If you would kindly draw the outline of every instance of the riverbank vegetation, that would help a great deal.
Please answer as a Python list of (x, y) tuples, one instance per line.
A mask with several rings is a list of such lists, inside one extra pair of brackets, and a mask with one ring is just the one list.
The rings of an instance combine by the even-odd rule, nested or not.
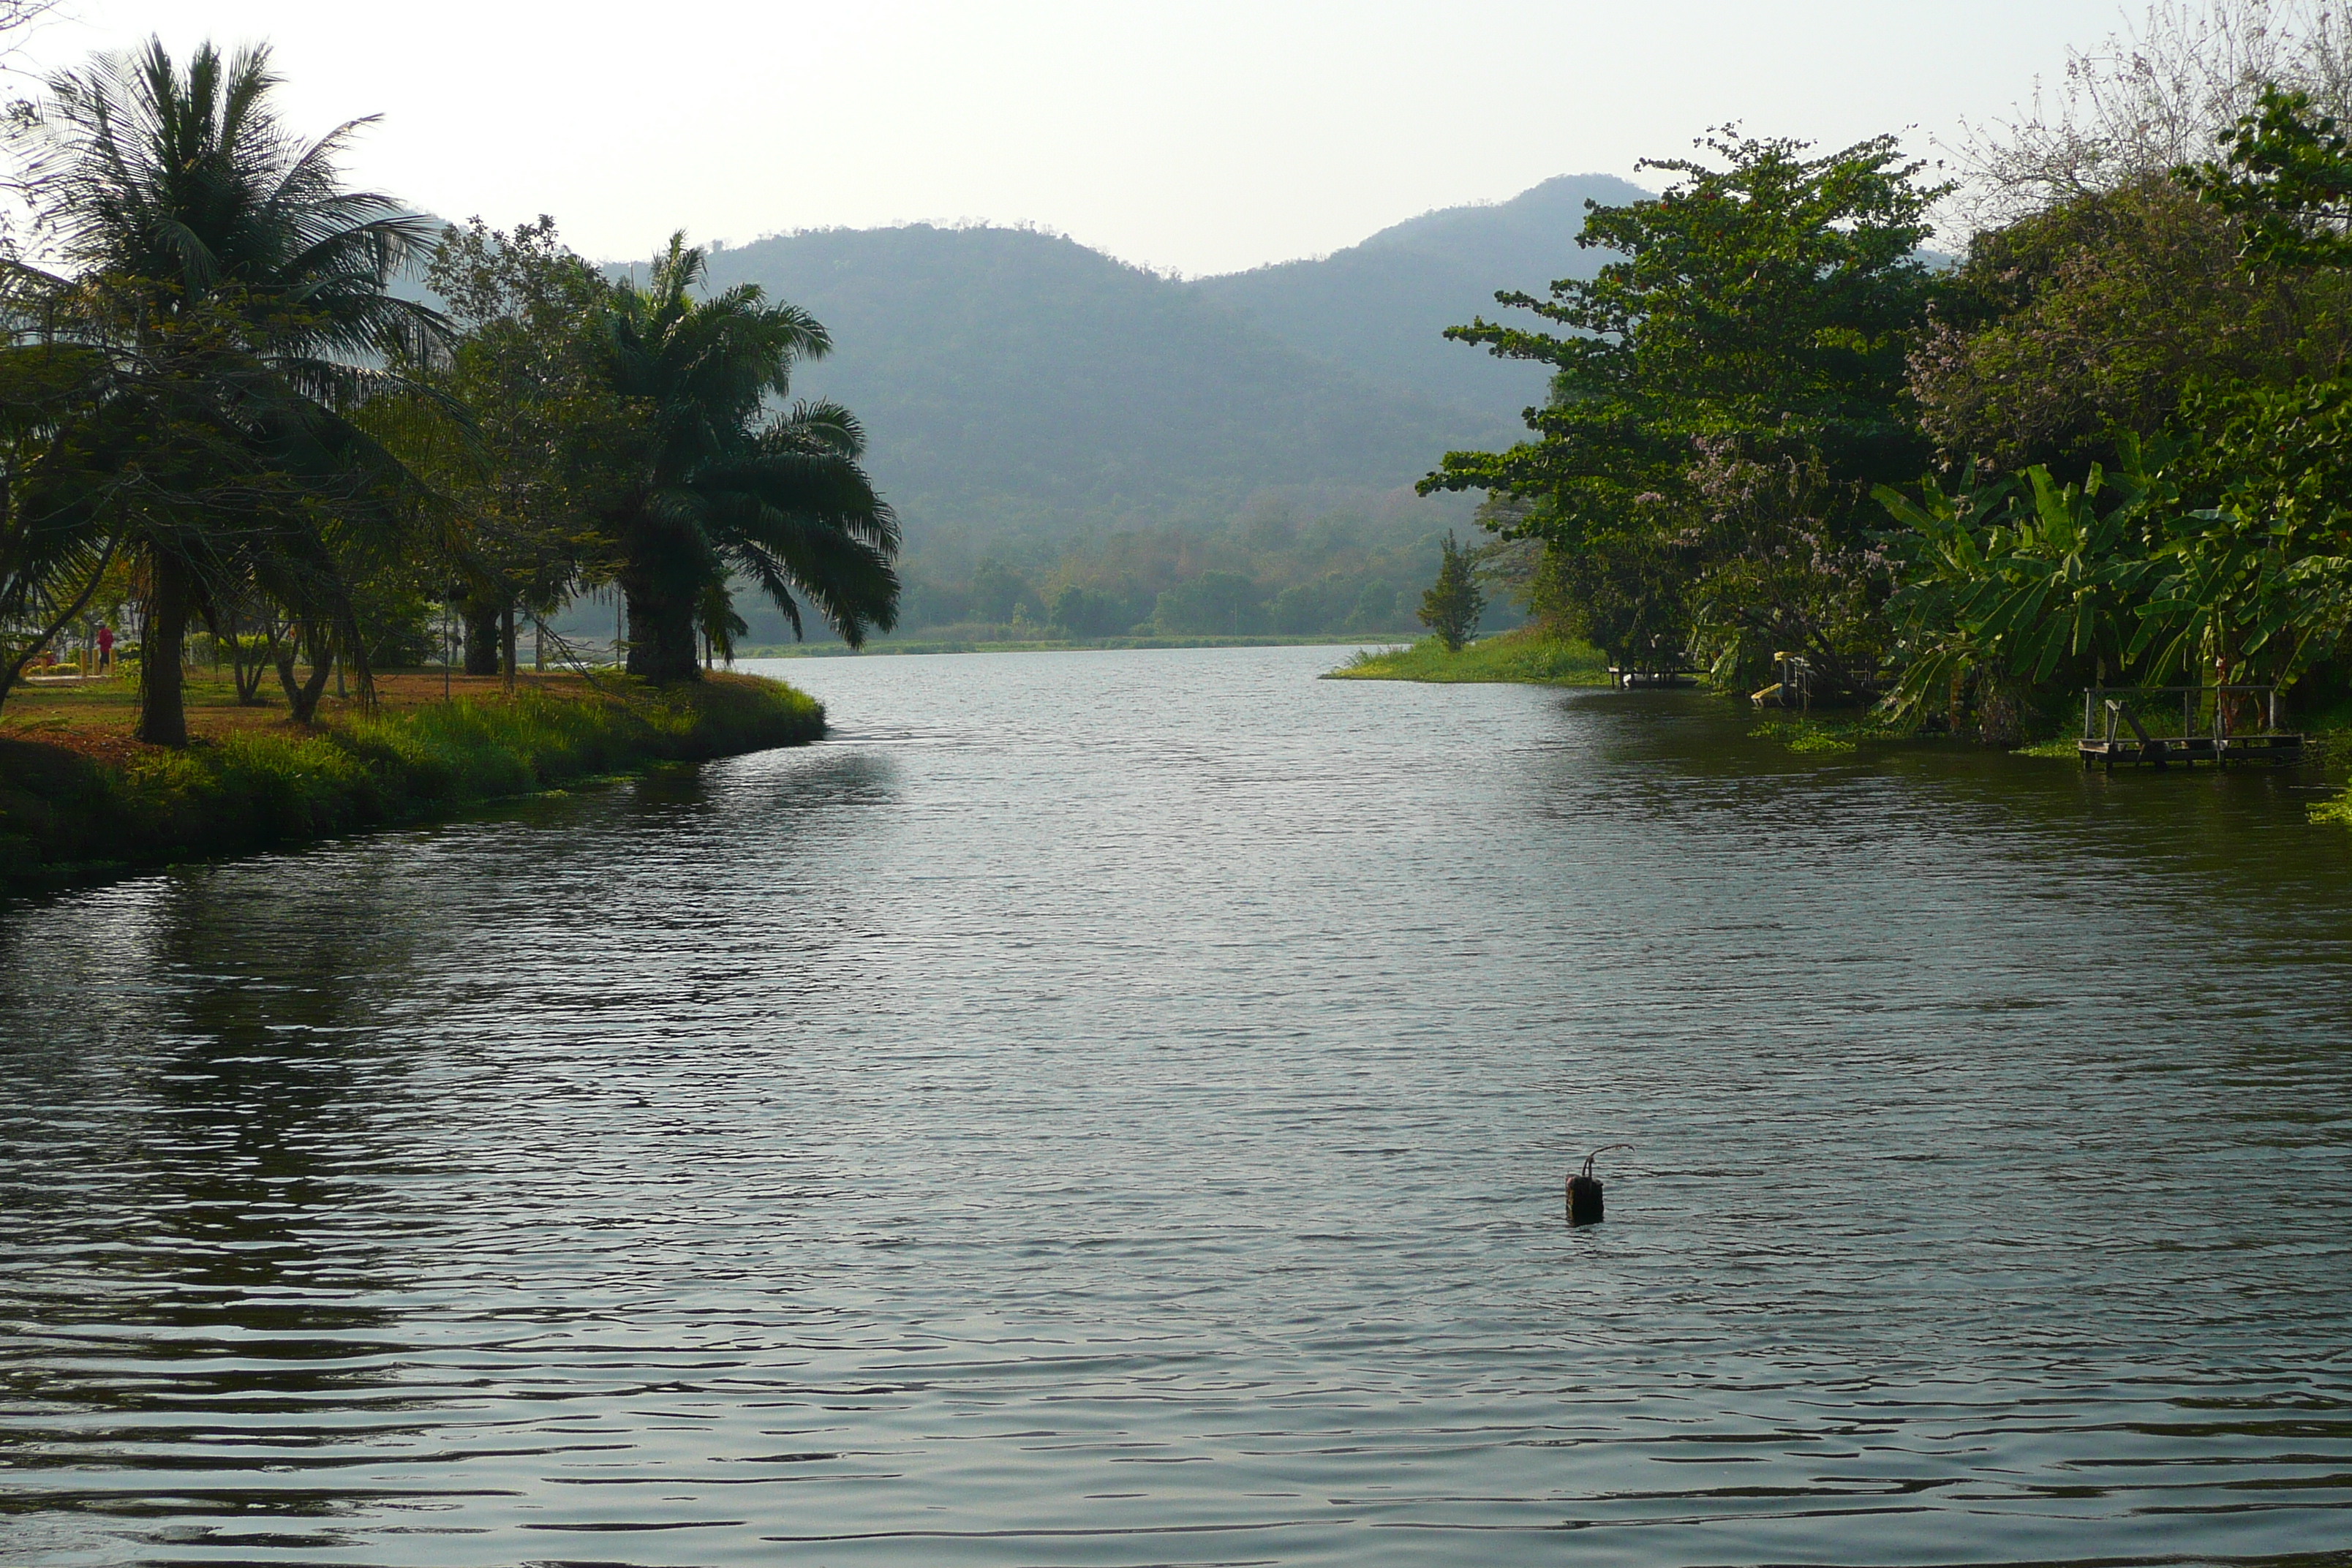
[(335, 165), (358, 121), (307, 142), (278, 120), (268, 51), (198, 48), (183, 63), (155, 44), (56, 76), (10, 119), (7, 138), (26, 221), (0, 268), (0, 704), (9, 704), (30, 670), (95, 667), (101, 623), (137, 692), (136, 736), (156, 747), (189, 745), (187, 687), (197, 646), (229, 653), (238, 702), (256, 705), (273, 674), (293, 725), (316, 725), (329, 689), (348, 692), (362, 728), (383, 669), (465, 645), (465, 668), (519, 692), (518, 621), (541, 654), (576, 663), (546, 620), (583, 595), (619, 595), (627, 673), (650, 682), (692, 686), (744, 629), (739, 595), (772, 604), (796, 633), (814, 618), (854, 647), (898, 616), (898, 521), (861, 467), (864, 434), (846, 408), (789, 398), (794, 367), (831, 352), (823, 324), (752, 287), (705, 289), (703, 254), (675, 237), (642, 277), (612, 278), (563, 247), (547, 219), (513, 231), (432, 226), (387, 195), (346, 188)]
[(1458, 653), (1475, 634), (1486, 605), (1486, 595), (1476, 581), (1471, 554), (1461, 550), (1450, 530), (1443, 541), (1440, 566), (1433, 583), (1423, 595), (1416, 616), (1448, 653)]
[[(1693, 156), (1649, 163), (1674, 182), (1660, 198), (1591, 209), (1581, 243), (1612, 255), (1593, 278), (1497, 296), (1509, 319), (1472, 321), (1448, 335), (1551, 370), (1552, 394), (1515, 447), (1448, 453), (1423, 489), (1485, 491), (1487, 527), (1541, 547), (1532, 598), (1538, 618), (1626, 668), (1695, 668), (1727, 691), (1765, 686), (1790, 654), (1805, 660), (1815, 702), (1875, 706), (1885, 721), (2011, 745), (2059, 726), (2092, 684), (2285, 685), (2307, 710), (2346, 689), (2352, 590), (2352, 34), (2318, 8), (2220, 0), (2202, 12), (2167, 7), (2112, 52), (2078, 57), (2053, 114), (2024, 117), (1962, 150), (1959, 182), (1937, 181), (1886, 135), (1827, 153), (1789, 140), (1717, 132)], [(1929, 252), (1940, 211), (1965, 224), (1963, 254), (1948, 266)]]
[(1359, 649), (1349, 661), (1328, 672), (1328, 679), (1395, 679), (1453, 683), (1521, 683), (1570, 686), (1606, 686), (1612, 681), (1604, 657), (1596, 648), (1539, 625), (1486, 637), (1450, 649), (1442, 637), (1433, 635), (1404, 647)]
[(312, 725), (288, 726), (280, 710), (238, 703), (233, 682), (196, 678), (185, 689), (190, 743), (175, 748), (143, 743), (125, 733), (137, 697), (122, 681), (35, 685), (0, 725), (0, 887), (16, 891), (144, 865), (246, 852), (362, 827), (431, 818), (492, 798), (541, 791), (669, 762), (690, 762), (815, 740), (825, 729), (822, 705), (783, 683), (722, 674), (699, 682), (661, 685), (609, 672), (598, 677), (525, 677), (509, 691), (498, 679), (412, 675), (380, 678), (373, 707), (327, 698)]

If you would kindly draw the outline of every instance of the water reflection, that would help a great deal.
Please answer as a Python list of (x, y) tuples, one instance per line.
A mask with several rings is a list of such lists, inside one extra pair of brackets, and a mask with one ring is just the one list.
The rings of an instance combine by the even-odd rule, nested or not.
[[(1746, 717), (1689, 696), (1334, 685), (1316, 649), (803, 664), (848, 739), (265, 860), (180, 871), (0, 916), (0, 1560), (32, 1562), (1153, 1563), (2268, 1560), (2341, 1547), (2352, 1454), (2347, 908), (2345, 836), (2302, 822), (2308, 774), (2129, 778), (1958, 752), (1799, 757), (1748, 739)], [(1566, 1164), (1613, 1142), (1607, 1223), (1570, 1233), (1559, 1213)]]
[[(309, 1513), (336, 1507), (332, 1489), (257, 1481), (254, 1471), (333, 1462), (324, 1451), (354, 1441), (402, 1441), (425, 1429), (397, 1389), (397, 1245), (404, 1216), (383, 1174), (407, 1158), (393, 1129), (404, 1066), (392, 1042), (370, 1035), (372, 973), (352, 947), (350, 921), (369, 932), (370, 963), (405, 963), (402, 906), (373, 868), (317, 880), (268, 862), (150, 879), (88, 896), (100, 915), (79, 942), (56, 919), (23, 921), (5, 935), (5, 1016), (38, 1026), (7, 1033), (0, 1069), (23, 1092), (0, 1131), (11, 1226), (0, 1254), (12, 1330), (0, 1342), (8, 1419), (0, 1423), (0, 1454), (30, 1482), (9, 1509), (175, 1517), (189, 1509)], [(93, 1464), (115, 1476), (99, 1488), (80, 1486)], [(218, 879), (243, 884), (224, 899)]]

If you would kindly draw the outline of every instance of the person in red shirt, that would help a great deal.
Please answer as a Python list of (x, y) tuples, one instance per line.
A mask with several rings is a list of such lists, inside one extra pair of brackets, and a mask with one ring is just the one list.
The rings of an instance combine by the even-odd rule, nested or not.
[(102, 673), (110, 668), (111, 652), (115, 640), (110, 626), (101, 625), (97, 633), (98, 669)]

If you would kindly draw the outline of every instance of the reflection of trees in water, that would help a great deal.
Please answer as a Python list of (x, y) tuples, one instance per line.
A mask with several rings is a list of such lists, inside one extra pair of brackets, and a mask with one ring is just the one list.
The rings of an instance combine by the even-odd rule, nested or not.
[(632, 811), (673, 816), (681, 806), (698, 807), (714, 831), (732, 832), (739, 825), (729, 819), (738, 812), (754, 812), (765, 818), (811, 826), (851, 809), (898, 805), (898, 768), (881, 751), (842, 745), (812, 750), (772, 752), (694, 770), (667, 770), (648, 776), (626, 795)]
[[(150, 878), (0, 915), (0, 1516), (149, 1513), (204, 1518), (238, 1508), (327, 1511), (353, 1500), (327, 1489), (264, 1487), (257, 1464), (306, 1470), (371, 1460), (398, 1434), (433, 1428), (460, 1443), (413, 1367), (423, 1356), (408, 1294), (446, 1262), (476, 1182), (504, 1201), (535, 1182), (568, 1190), (599, 1157), (568, 1141), (614, 1102), (615, 1148), (643, 1131), (636, 1084), (614, 1079), (604, 1040), (774, 970), (779, 931), (804, 956), (859, 937), (835, 916), (827, 865), (865, 840), (898, 794), (889, 760), (842, 746), (660, 773), (625, 787), (520, 802), (435, 830), (357, 838), (310, 852)], [(739, 926), (729, 898), (761, 888), (771, 921)], [(620, 1194), (629, 1159), (607, 1151), (592, 1179)], [(502, 1152), (487, 1170), (442, 1150), (487, 1141)], [(813, 990), (847, 984), (840, 964), (793, 980)], [(125, 1472), (156, 1472), (156, 1495), (142, 1500)]]
[[(476, 908), (475, 919), (510, 930), (496, 965), (469, 966), (436, 979), (437, 1029), (443, 1049), (488, 1048), (508, 1063), (527, 1056), (535, 1103), (570, 1095), (601, 1102), (626, 1086), (611, 1073), (612, 1051), (632, 1052), (645, 1040), (691, 1041), (698, 1054), (713, 1050), (712, 1020), (732, 1017), (745, 995), (760, 994), (783, 1016), (826, 1012), (862, 991), (872, 967), (859, 949), (881, 934), (879, 912), (865, 895), (878, 839), (902, 800), (898, 765), (878, 750), (847, 744), (765, 752), (701, 768), (660, 770), (625, 787), (534, 806), (539, 847), (500, 881), (499, 901)], [(498, 1103), (478, 1112), (500, 1125), (515, 1106)], [(567, 1161), (593, 1156), (578, 1148), (550, 1154)]]
[[(396, 878), (356, 857), (339, 863), (264, 861), (144, 880), (94, 895), (67, 911), (22, 910), (0, 930), (0, 1069), (15, 1109), (0, 1120), (0, 1180), (10, 1189), (11, 1233), (0, 1241), (0, 1317), (26, 1328), (0, 1341), (0, 1384), (17, 1415), (0, 1429), (0, 1449), (18, 1470), (93, 1464), (178, 1469), (250, 1467), (249, 1443), (308, 1447), (357, 1435), (340, 1411), (399, 1405), (384, 1364), (400, 1232), (409, 1226), (386, 1176), (403, 1164), (397, 1111), (407, 1066), (373, 1023), (373, 971), (404, 961)], [(48, 1496), (47, 1506), (122, 1505), (112, 1490)]]
[[(1576, 825), (1604, 816), (1643, 833), (1668, 837), (1689, 856), (1738, 858), (1741, 847), (1767, 843), (1862, 858), (1913, 848), (1928, 859), (1948, 856), (2009, 862), (2021, 888), (2091, 879), (2107, 901), (2127, 892), (2193, 941), (2217, 918), (2241, 912), (2261, 921), (2286, 903), (2309, 914), (2335, 908), (2342, 879), (2352, 870), (2352, 837), (2302, 832), (2304, 810), (2320, 776), (2314, 768), (2252, 766), (2110, 776), (2084, 771), (2073, 762), (1933, 741), (1864, 742), (1844, 751), (1802, 753), (1757, 731), (1754, 713), (1701, 692), (1570, 692), (1554, 702), (1556, 741), (1534, 765), (1509, 776), (1538, 816)], [(2157, 868), (2183, 874), (2168, 881), (2137, 875)]]

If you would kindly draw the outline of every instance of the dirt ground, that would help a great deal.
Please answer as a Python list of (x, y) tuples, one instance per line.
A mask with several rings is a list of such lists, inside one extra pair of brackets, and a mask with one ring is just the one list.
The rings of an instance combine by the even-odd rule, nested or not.
[[(131, 735), (136, 721), (137, 694), (134, 682), (110, 676), (92, 679), (31, 679), (12, 690), (0, 712), (0, 738), (50, 742), (106, 761), (122, 761), (142, 748)], [(216, 678), (208, 669), (189, 670), (184, 708), (192, 739), (236, 731), (289, 724), (287, 701), (273, 673), (266, 679), (257, 705), (239, 705), (226, 671)], [(445, 679), (440, 670), (379, 673), (373, 684), (383, 710), (412, 709), (445, 700)], [(504, 691), (500, 678), (451, 674), (446, 680), (446, 696), (497, 697)], [(585, 692), (586, 681), (573, 673), (536, 675), (519, 673), (518, 686), (562, 692)], [(317, 719), (327, 723), (358, 708), (355, 700), (337, 698), (331, 689), (320, 700)]]

